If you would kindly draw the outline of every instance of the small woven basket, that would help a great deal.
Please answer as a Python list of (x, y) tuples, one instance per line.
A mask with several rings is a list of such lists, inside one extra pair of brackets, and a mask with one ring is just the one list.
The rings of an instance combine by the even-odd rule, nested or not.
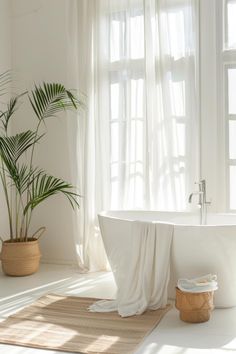
[(24, 276), (32, 274), (38, 271), (39, 265), (41, 254), (40, 255), (39, 243), (37, 239), (32, 239), (27, 242), (13, 242), (7, 241), (3, 242), (2, 249), (0, 256), (2, 263), (2, 267), (3, 271), (6, 275), (15, 276)]
[(197, 293), (193, 293), (181, 291), (179, 288), (176, 288), (176, 299), (175, 304), (176, 308), (180, 311), (180, 319), (186, 322), (195, 323), (205, 322), (209, 320), (211, 313), (214, 308), (213, 300), (214, 292), (215, 291)]

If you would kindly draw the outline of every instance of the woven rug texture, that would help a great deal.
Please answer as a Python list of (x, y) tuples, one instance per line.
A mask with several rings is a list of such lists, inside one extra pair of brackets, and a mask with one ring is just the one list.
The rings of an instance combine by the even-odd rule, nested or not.
[(68, 352), (86, 354), (104, 353), (109, 354), (130, 354), (134, 352), (140, 344), (143, 339), (147, 336), (160, 321), (171, 306), (167, 305), (166, 309), (161, 309), (153, 311), (147, 311), (142, 315), (125, 318), (121, 318), (117, 312), (103, 313), (95, 313), (88, 310), (89, 305), (100, 299), (71, 296), (65, 296), (53, 294), (49, 294), (40, 298), (32, 304), (16, 313), (0, 323), (0, 343), (10, 344), (43, 349), (49, 349)]

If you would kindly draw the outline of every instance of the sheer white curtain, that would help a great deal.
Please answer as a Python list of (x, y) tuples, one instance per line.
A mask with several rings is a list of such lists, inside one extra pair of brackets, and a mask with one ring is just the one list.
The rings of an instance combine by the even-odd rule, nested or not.
[(198, 175), (198, 92), (197, 75), (198, 49), (197, 0), (73, 0), (68, 3), (68, 71), (70, 83), (81, 89), (87, 96), (87, 110), (76, 127), (69, 126), (69, 134), (73, 135), (71, 152), (72, 162), (75, 156), (73, 152), (76, 140), (78, 156), (77, 167), (73, 169), (84, 197), (78, 224), (80, 231), (76, 237), (81, 261), (87, 268), (100, 269), (106, 267), (106, 261), (97, 222), (97, 213), (104, 209), (145, 209), (168, 210), (186, 210), (189, 190)]
[(101, 37), (99, 29), (103, 22), (98, 20), (102, 17), (99, 2), (88, 0), (74, 0), (66, 2), (67, 6), (67, 69), (69, 87), (78, 88), (84, 95), (87, 108), (79, 112), (78, 120), (68, 118), (68, 138), (70, 142), (71, 170), (73, 183), (78, 186), (82, 197), (80, 201), (81, 207), (74, 217), (74, 236), (79, 265), (81, 270), (100, 270), (107, 269), (107, 261), (100, 234), (97, 217), (97, 213), (103, 209), (109, 209), (109, 125), (107, 120), (109, 107), (105, 91), (101, 87), (106, 74), (103, 68), (103, 63), (106, 56), (102, 53), (104, 38)]

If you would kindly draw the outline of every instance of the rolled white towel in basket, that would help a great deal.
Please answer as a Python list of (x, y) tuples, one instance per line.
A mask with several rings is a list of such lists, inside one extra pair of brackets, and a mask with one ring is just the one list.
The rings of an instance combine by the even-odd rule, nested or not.
[(214, 291), (218, 289), (217, 276), (212, 274), (208, 274), (197, 278), (189, 279), (179, 279), (177, 285), (177, 286), (181, 291), (195, 293), (199, 293), (203, 292)]

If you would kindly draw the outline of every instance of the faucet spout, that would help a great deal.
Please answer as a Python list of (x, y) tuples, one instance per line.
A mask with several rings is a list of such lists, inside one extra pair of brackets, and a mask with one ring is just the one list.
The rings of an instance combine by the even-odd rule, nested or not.
[(193, 192), (189, 195), (188, 202), (188, 203), (192, 203), (192, 199), (194, 195), (199, 195), (199, 197), (204, 193), (201, 191), (197, 191), (199, 192)]
[(192, 198), (194, 193), (192, 193), (189, 195), (188, 202), (189, 203), (193, 202), (192, 201)]
[(199, 200), (198, 204), (200, 207), (200, 224), (206, 224), (207, 214), (207, 205), (211, 204), (211, 203), (206, 201), (206, 181), (204, 180), (200, 180), (202, 181), (195, 183), (199, 185), (199, 191), (194, 192), (189, 195), (188, 202), (191, 203), (192, 203), (192, 199), (194, 195), (198, 195), (199, 196)]

